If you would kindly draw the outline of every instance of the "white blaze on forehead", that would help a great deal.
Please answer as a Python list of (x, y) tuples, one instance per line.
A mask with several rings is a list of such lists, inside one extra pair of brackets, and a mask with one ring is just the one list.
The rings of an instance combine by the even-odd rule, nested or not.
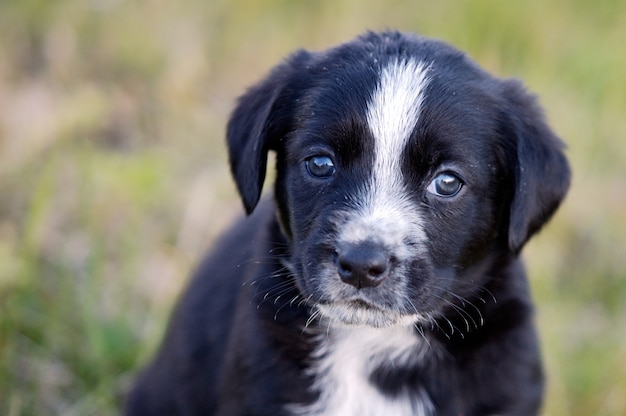
[(394, 60), (382, 69), (379, 82), (371, 97), (367, 111), (367, 121), (374, 140), (374, 164), (371, 178), (363, 194), (358, 196), (360, 209), (358, 216), (341, 233), (339, 240), (357, 242), (374, 237), (386, 244), (398, 248), (398, 244), (405, 235), (419, 240), (422, 234), (420, 217), (407, 195), (401, 168), (402, 155), (417, 124), (428, 80), (428, 66), (422, 62), (410, 60)]
[(368, 106), (367, 121), (375, 140), (375, 158), (374, 175), (377, 185), (383, 185), (395, 180), (401, 180), (400, 162), (402, 153), (406, 146), (419, 117), (421, 105), (424, 99), (424, 91), (428, 81), (427, 74), (429, 69), (424, 63), (411, 60), (399, 61), (395, 60), (382, 70), (378, 87), (374, 92)]

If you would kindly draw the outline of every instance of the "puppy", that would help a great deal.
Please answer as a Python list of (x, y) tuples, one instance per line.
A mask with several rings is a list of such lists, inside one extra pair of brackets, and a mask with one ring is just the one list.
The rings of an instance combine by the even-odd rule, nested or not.
[[(548, 221), (567, 191), (570, 173), (561, 142), (547, 126), (534, 98), (516, 81), (495, 79), (457, 50), (441, 42), (396, 32), (370, 33), (322, 53), (296, 52), (241, 98), (228, 124), (227, 140), (233, 176), (249, 217), (240, 221), (218, 241), (212, 254), (202, 263), (175, 310), (160, 352), (136, 382), (126, 404), (127, 415), (370, 415), (534, 415), (540, 410), (544, 382), (528, 284), (519, 254), (526, 241)], [(273, 197), (260, 201), (269, 150), (276, 152), (276, 179)]]

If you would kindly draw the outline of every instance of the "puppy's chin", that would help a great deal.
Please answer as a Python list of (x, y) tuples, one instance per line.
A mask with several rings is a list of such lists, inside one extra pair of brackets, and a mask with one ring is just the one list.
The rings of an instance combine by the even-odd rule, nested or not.
[(394, 310), (384, 309), (378, 307), (360, 300), (347, 300), (328, 303), (320, 303), (315, 305), (322, 317), (328, 320), (329, 324), (333, 326), (363, 326), (377, 328), (402, 327), (409, 327), (414, 325), (425, 318), (417, 314), (404, 314)]

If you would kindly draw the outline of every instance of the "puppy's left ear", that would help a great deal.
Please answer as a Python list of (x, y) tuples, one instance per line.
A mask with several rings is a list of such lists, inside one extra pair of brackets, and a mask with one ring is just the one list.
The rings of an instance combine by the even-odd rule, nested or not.
[(509, 115), (512, 126), (516, 149), (515, 180), (515, 191), (510, 209), (509, 230), (509, 247), (514, 252), (519, 252), (526, 242), (534, 234), (549, 220), (566, 194), (570, 184), (570, 168), (564, 153), (564, 144), (551, 130), (546, 123), (543, 114), (534, 97), (527, 93), (519, 82), (510, 80), (504, 83), (505, 96), (511, 105)]
[(294, 54), (282, 64), (274, 68), (267, 78), (252, 87), (239, 99), (238, 104), (232, 114), (227, 127), (227, 141), (231, 171), (246, 211), (249, 215), (256, 206), (260, 198), (267, 167), (267, 154), (270, 149), (276, 150), (283, 139), (293, 128), (294, 120), (294, 103), (300, 91), (304, 88), (305, 81), (298, 70), (310, 57), (309, 53), (303, 50)]

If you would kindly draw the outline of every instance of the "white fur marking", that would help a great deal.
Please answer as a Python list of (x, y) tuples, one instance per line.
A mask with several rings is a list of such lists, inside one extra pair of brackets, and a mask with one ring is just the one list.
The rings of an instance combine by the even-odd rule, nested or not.
[(369, 126), (374, 136), (376, 149), (375, 153), (374, 180), (376, 190), (395, 189), (402, 186), (402, 179), (400, 165), (401, 156), (417, 123), (424, 98), (424, 90), (428, 82), (427, 74), (429, 68), (422, 62), (417, 62), (413, 60), (394, 61), (382, 70), (378, 88), (374, 91), (368, 110), (367, 118)]
[(428, 83), (428, 65), (412, 60), (394, 60), (382, 70), (379, 83), (368, 104), (367, 120), (375, 142), (375, 159), (371, 181), (362, 194), (357, 196), (360, 212), (341, 229), (339, 240), (346, 242), (359, 242), (374, 237), (394, 250), (396, 257), (403, 258), (416, 252), (403, 252), (402, 237), (408, 237), (415, 241), (423, 240), (422, 222), (414, 204), (409, 200), (404, 184), (401, 166), (402, 155), (405, 150), (417, 123), (424, 98), (424, 91)]
[[(372, 372), (382, 366), (412, 366), (424, 360), (427, 353), (431, 356), (428, 343), (415, 334), (413, 324), (423, 318), (419, 313), (405, 315), (394, 311), (362, 311), (341, 303), (319, 305), (318, 310), (332, 322), (316, 350), (311, 373), (315, 380), (313, 388), (320, 393), (319, 399), (310, 405), (291, 405), (286, 408), (295, 416), (428, 416), (434, 413), (433, 405), (425, 390), (404, 390), (394, 396), (386, 395), (369, 382)], [(339, 224), (339, 243), (356, 243), (371, 239), (384, 244), (400, 262), (415, 256), (415, 244), (406, 245), (407, 238), (414, 244), (425, 240), (420, 214), (405, 190), (401, 160), (418, 120), (426, 86), (428, 69), (425, 64), (411, 60), (394, 60), (382, 70), (379, 83), (368, 104), (367, 121), (375, 141), (375, 160), (371, 179), (360, 194), (352, 196), (358, 205), (357, 210), (345, 212), (345, 220)], [(334, 284), (335, 269), (328, 278), (321, 280)], [(341, 322), (348, 323), (353, 321), (357, 324), (341, 326)], [(374, 328), (370, 324), (380, 324), (381, 328)], [(329, 288), (326, 292), (332, 295), (335, 291)]]
[(398, 327), (379, 329), (364, 327), (333, 327), (332, 333), (322, 339), (316, 353), (317, 362), (312, 370), (316, 380), (314, 387), (320, 392), (319, 400), (309, 406), (290, 405), (288, 409), (296, 416), (376, 416), (383, 415), (406, 416), (425, 416), (433, 414), (433, 406), (425, 390), (420, 390), (416, 393), (402, 392), (397, 396), (393, 397), (385, 395), (369, 382), (370, 373), (381, 365), (400, 367), (414, 364), (424, 360), (429, 347), (413, 333), (411, 327)]

